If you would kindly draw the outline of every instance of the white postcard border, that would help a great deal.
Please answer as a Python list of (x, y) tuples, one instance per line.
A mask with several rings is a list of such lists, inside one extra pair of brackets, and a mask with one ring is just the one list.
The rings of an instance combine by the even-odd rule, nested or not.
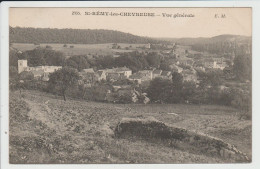
[[(195, 169), (204, 168), (227, 168), (231, 169), (244, 168), (260, 168), (260, 132), (258, 131), (260, 128), (260, 124), (258, 120), (260, 120), (260, 105), (257, 100), (260, 100), (260, 81), (258, 73), (260, 73), (260, 50), (259, 46), (260, 42), (260, 24), (259, 20), (260, 14), (260, 1), (195, 1), (197, 2), (191, 1), (110, 1), (72, 2), (52, 2), (48, 1), (46, 2), (42, 1), (34, 2), (16, 2), (2, 2), (1, 5), (1, 49), (0, 47), (1, 55), (1, 128), (1, 168), (6, 169), (10, 169), (17, 168), (21, 169), (28, 168), (35, 169), (33, 168), (45, 169), (46, 167), (51, 168), (61, 168), (65, 169), (72, 168), (87, 168), (91, 169), (96, 168), (108, 169), (117, 168), (145, 168), (143, 167), (152, 168), (157, 168), (157, 167), (169, 169), (173, 167), (177, 169), (189, 168), (191, 167)], [(8, 89), (8, 69), (9, 38), (8, 34), (9, 28), (8, 20), (9, 14), (8, 7), (252, 7), (252, 26), (253, 54), (252, 58), (253, 62), (252, 66), (253, 70), (253, 84), (252, 82), (253, 103), (252, 128), (253, 139), (252, 156), (252, 163), (248, 164), (133, 164), (129, 165), (125, 164), (79, 164), (75, 165), (69, 164), (59, 164), (53, 165), (49, 164), (39, 165), (19, 165), (9, 164), (9, 148), (8, 144), (9, 140), (8, 133)]]

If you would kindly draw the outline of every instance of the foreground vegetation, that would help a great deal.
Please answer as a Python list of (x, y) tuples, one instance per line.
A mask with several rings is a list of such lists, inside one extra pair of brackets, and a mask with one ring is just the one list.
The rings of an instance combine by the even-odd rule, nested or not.
[(195, 131), (199, 131), (222, 139), (234, 145), (240, 150), (245, 153), (251, 158), (251, 120), (239, 119), (240, 114), (240, 110), (224, 106), (202, 105), (162, 104), (143, 105), (141, 104), (113, 104), (81, 101), (69, 98), (65, 103), (61, 97), (37, 91), (22, 91), (10, 92), (10, 163), (212, 163), (235, 162), (231, 159), (225, 159), (213, 157), (200, 153), (190, 153), (176, 148), (172, 148), (156, 142), (148, 142), (144, 140), (136, 139), (118, 139), (114, 137), (114, 129), (118, 122), (124, 117), (134, 117), (142, 118), (151, 116), (165, 123), (172, 124)]

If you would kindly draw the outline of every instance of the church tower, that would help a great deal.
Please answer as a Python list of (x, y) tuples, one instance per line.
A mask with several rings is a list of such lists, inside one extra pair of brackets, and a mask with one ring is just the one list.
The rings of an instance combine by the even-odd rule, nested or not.
[(27, 60), (18, 60), (18, 74), (19, 74), (24, 71), (26, 70), (27, 66)]

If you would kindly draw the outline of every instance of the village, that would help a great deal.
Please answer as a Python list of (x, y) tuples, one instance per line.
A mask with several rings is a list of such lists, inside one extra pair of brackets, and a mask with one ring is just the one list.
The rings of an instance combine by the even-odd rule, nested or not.
[[(131, 69), (125, 66), (123, 67), (118, 67), (102, 69), (96, 69), (92, 68), (82, 69), (79, 73), (80, 78), (78, 81), (78, 85), (82, 85), (85, 89), (86, 88), (94, 86), (98, 83), (102, 83), (109, 82), (113, 84), (113, 92), (110, 90), (107, 91), (106, 101), (114, 101), (110, 99), (109, 95), (114, 94), (116, 91), (120, 96), (120, 92), (124, 94), (124, 93), (128, 92), (132, 97), (132, 101), (136, 102), (136, 95), (143, 95), (136, 91), (131, 85), (123, 83), (124, 84), (117, 84), (116, 82), (124, 81), (128, 81), (133, 84), (137, 86), (148, 86), (151, 81), (156, 78), (167, 79), (172, 82), (172, 74), (175, 72), (181, 74), (183, 82), (190, 82), (196, 84), (198, 87), (200, 80), (198, 76), (198, 72), (204, 72), (208, 70), (218, 70), (223, 71), (225, 68), (227, 73), (233, 64), (235, 56), (234, 52), (230, 54), (230, 58), (218, 57), (215, 55), (210, 55), (197, 58), (195, 57), (191, 58), (190, 55), (195, 56), (200, 54), (195, 51), (190, 51), (186, 48), (179, 45), (175, 44), (169, 45), (147, 44), (141, 47), (139, 47), (138, 52), (145, 52), (146, 54), (150, 52), (157, 52), (157, 55), (164, 59), (167, 58), (168, 65), (169, 69), (165, 70), (155, 67), (150, 67), (146, 69), (137, 71), (133, 73)], [(34, 79), (41, 81), (48, 82), (50, 73), (52, 73), (62, 68), (62, 66), (41, 66), (29, 67), (27, 61), (28, 60), (18, 60), (18, 73), (29, 72), (33, 75)], [(118, 48), (119, 44), (113, 44), (112, 48)], [(225, 76), (228, 78), (233, 75), (229, 73)], [(147, 97), (145, 103), (150, 102)], [(146, 97), (146, 93), (143, 93), (144, 97)]]

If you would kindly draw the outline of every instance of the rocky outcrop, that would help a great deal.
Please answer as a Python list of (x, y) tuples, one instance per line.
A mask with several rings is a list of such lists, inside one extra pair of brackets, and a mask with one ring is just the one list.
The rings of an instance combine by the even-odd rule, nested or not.
[(235, 146), (225, 142), (221, 139), (209, 136), (202, 133), (198, 133), (182, 128), (168, 125), (153, 118), (147, 118), (143, 119), (137, 118), (123, 118), (118, 124), (115, 129), (115, 136), (119, 138), (127, 138), (132, 137), (139, 138), (143, 139), (147, 141), (152, 141), (164, 144), (164, 145), (176, 148), (193, 153), (196, 153), (208, 155), (226, 159), (229, 158), (237, 162), (251, 162), (247, 155), (238, 150), (237, 150)]

